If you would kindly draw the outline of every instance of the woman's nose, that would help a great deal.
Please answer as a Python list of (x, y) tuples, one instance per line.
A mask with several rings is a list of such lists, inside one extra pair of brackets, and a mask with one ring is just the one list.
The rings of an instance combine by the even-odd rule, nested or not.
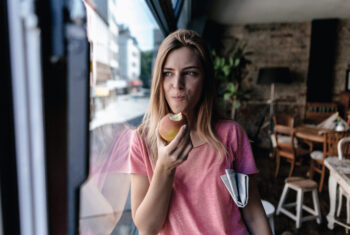
[(183, 89), (184, 87), (184, 79), (182, 75), (181, 74), (177, 74), (173, 80), (173, 87), (179, 89)]

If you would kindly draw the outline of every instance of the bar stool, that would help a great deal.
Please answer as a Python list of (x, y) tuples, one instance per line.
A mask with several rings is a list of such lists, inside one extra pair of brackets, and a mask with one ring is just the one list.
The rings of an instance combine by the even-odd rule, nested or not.
[(269, 202), (265, 200), (261, 200), (263, 206), (266, 214), (269, 221), (269, 224), (271, 228), (272, 232), (273, 235), (275, 235), (274, 223), (274, 219), (275, 207)]
[[(282, 213), (296, 221), (296, 228), (300, 228), (302, 222), (311, 220), (315, 219), (319, 225), (321, 222), (321, 214), (318, 195), (317, 188), (317, 184), (314, 180), (307, 179), (300, 177), (288, 177), (285, 181), (285, 185), (280, 199), (278, 205), (276, 212), (276, 216)], [(294, 189), (297, 193), (297, 201), (291, 203), (285, 204), (286, 197), (289, 189)], [(304, 194), (306, 192), (312, 192), (314, 209), (311, 208), (303, 204)], [(286, 209), (286, 208), (295, 206), (296, 210), (296, 216)], [(308, 212), (312, 215), (303, 216), (303, 210)]]

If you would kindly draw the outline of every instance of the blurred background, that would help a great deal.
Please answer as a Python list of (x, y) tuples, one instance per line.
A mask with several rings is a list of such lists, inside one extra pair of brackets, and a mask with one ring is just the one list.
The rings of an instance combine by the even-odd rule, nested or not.
[[(1, 45), (3, 83), (1, 87), (1, 104), (4, 121), (1, 126), (1, 187), (0, 234), (138, 234), (132, 222), (129, 193), (130, 189), (130, 177), (128, 173), (128, 156), (129, 140), (133, 131), (141, 122), (149, 102), (152, 69), (161, 41), (170, 33), (179, 28), (193, 29), (204, 38), (213, 54), (216, 75), (219, 80), (218, 91), (222, 107), (228, 116), (243, 126), (252, 142), (256, 157), (265, 174), (267, 182), (272, 177), (268, 170), (272, 163), (271, 122), (272, 115), (279, 113), (293, 114), (296, 124), (304, 123), (308, 102), (336, 103), (339, 114), (346, 120), (350, 103), (350, 2), (343, 0), (295, 0), (291, 1), (227, 0), (127, 0), (5, 0), (0, 2), (1, 32), (4, 36)], [(270, 197), (265, 187), (260, 192), (276, 205), (281, 191)], [(271, 68), (282, 68), (281, 72), (264, 78), (263, 71), (271, 73)], [(278, 234), (286, 230), (301, 234), (299, 230), (276, 226)], [(327, 190), (324, 197), (325, 205), (323, 211), (327, 214), (329, 201)], [(323, 228), (315, 227), (314, 234), (326, 228), (326, 222)], [(283, 179), (278, 182), (281, 190)]]

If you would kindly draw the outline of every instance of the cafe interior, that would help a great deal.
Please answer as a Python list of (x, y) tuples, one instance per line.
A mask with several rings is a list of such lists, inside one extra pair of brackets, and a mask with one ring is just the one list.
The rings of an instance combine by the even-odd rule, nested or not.
[[(222, 75), (222, 67), (229, 66), (230, 70), (219, 82), (219, 97), (231, 92), (228, 99), (223, 99), (223, 106), (227, 116), (241, 124), (249, 136), (259, 171), (258, 178), (258, 185), (262, 200), (273, 234), (343, 234), (348, 232), (350, 224), (350, 160), (346, 160), (350, 150), (347, 146), (350, 141), (350, 23), (349, 13), (350, 3), (338, 0), (334, 2), (310, 0), (286, 1), (260, 0), (238, 1), (217, 0), (219, 1), (175, 1), (174, 8), (168, 7), (170, 3), (148, 4), (162, 32), (166, 35), (178, 28), (190, 28), (202, 35), (211, 50), (216, 52), (213, 56), (216, 76)], [(220, 81), (224, 88), (230, 83), (234, 85), (234, 91), (220, 88)], [(230, 64), (230, 58), (234, 61), (234, 65)]]
[[(205, 39), (213, 53), (215, 72), (218, 77), (229, 68), (219, 83), (219, 93), (225, 113), (241, 125), (249, 137), (259, 172), (257, 176), (259, 191), (273, 234), (349, 234), (350, 227), (350, 0), (292, 0), (288, 1), (272, 0), (165, 0), (145, 0), (145, 4), (164, 36), (179, 28), (193, 29)], [(38, 87), (44, 92), (42, 119), (46, 120), (42, 131), (31, 126), (18, 126), (14, 117), (21, 117), (12, 106), (12, 97), (6, 106), (9, 114), (8, 121), (11, 125), (6, 126), (3, 150), (7, 165), (2, 171), (1, 201), (2, 209), (1, 227), (5, 234), (78, 234), (86, 225), (90, 230), (86, 234), (139, 234), (132, 222), (128, 195), (130, 183), (129, 176), (118, 173), (104, 190), (89, 184), (85, 181), (93, 170), (89, 162), (89, 154), (111, 154), (113, 150), (106, 151), (103, 147), (116, 140), (112, 133), (111, 126), (119, 128), (118, 133), (122, 133), (124, 125), (109, 125), (89, 131), (90, 106), (88, 86), (90, 68), (88, 40), (83, 33), (86, 19), (80, 16), (78, 3), (67, 6), (61, 1), (45, 1), (37, 0), (36, 12), (40, 25), (41, 34), (36, 34), (42, 41), (40, 56), (27, 59), (32, 62), (41, 57), (43, 82)], [(24, 152), (14, 138), (21, 132), (13, 132), (19, 127), (29, 133), (35, 129), (37, 134), (43, 132), (42, 155), (31, 155), (38, 145), (29, 146)], [(2, 22), (1, 30), (6, 36), (13, 25), (4, 19), (8, 15), (29, 12), (35, 7), (28, 7), (23, 11), (18, 11), (17, 0), (1, 2)], [(46, 179), (47, 187), (43, 184), (30, 188), (22, 194), (20, 180), (29, 180), (29, 184), (36, 185), (37, 167), (45, 161)], [(16, 60), (8, 61), (0, 66), (8, 75), (8, 85), (20, 70)], [(14, 161), (17, 154), (26, 152), (21, 157), (32, 157), (29, 166), (23, 170)], [(12, 56), (9, 37), (4, 45), (7, 54)], [(99, 149), (89, 148), (89, 140), (98, 142)], [(14, 92), (4, 86), (2, 93), (11, 97)], [(46, 196), (44, 204), (37, 197), (43, 191)], [(85, 0), (85, 4), (96, 4), (97, 0)], [(108, 187), (118, 188), (107, 197), (105, 193), (111, 193)], [(92, 208), (84, 209), (84, 204), (87, 200)], [(106, 173), (100, 179), (108, 181), (109, 177)], [(23, 172), (23, 177), (17, 176), (15, 172)], [(30, 101), (30, 91), (25, 103)], [(33, 118), (28, 112), (24, 117)], [(113, 204), (116, 198), (122, 202)], [(35, 191), (41, 185), (43, 190)], [(19, 46), (27, 45), (23, 41)]]
[(350, 26), (349, 15), (331, 9), (339, 9), (349, 3), (339, 2), (339, 7), (335, 7), (335, 1), (330, 6), (324, 1), (243, 1), (217, 1), (212, 9), (204, 33), (212, 43), (213, 47), (226, 56), (235, 56), (235, 50), (242, 47), (248, 61), (238, 82), (240, 91), (238, 97), (240, 104), (232, 117), (245, 128), (251, 141), (260, 173), (259, 187), (262, 199), (267, 201), (273, 205), (273, 215), (276, 234), (341, 234), (348, 233), (350, 218), (349, 192), (350, 186), (350, 160), (345, 160), (349, 154), (350, 94), (350, 48)]

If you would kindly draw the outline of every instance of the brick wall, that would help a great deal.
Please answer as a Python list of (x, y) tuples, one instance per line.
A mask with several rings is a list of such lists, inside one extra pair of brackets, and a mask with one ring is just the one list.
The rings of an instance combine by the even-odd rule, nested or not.
[[(252, 63), (247, 69), (247, 75), (244, 79), (241, 86), (243, 90), (251, 90), (248, 96), (248, 100), (243, 102), (241, 107), (237, 113), (236, 120), (243, 125), (247, 132), (252, 137), (257, 133), (258, 124), (264, 116), (264, 111), (267, 106), (267, 101), (270, 97), (270, 86), (257, 84), (257, 80), (259, 68), (264, 67), (289, 67), (290, 69), (293, 82), (290, 84), (276, 84), (275, 91), (275, 97), (277, 100), (275, 107), (276, 112), (288, 113), (295, 116), (297, 124), (301, 122), (304, 116), (306, 99), (306, 87), (308, 68), (310, 46), (311, 28), (311, 22), (303, 22), (299, 23), (283, 23), (257, 24), (226, 26), (220, 26), (220, 47), (223, 53), (227, 54), (230, 49), (238, 43), (246, 43), (246, 50), (253, 53), (249, 58)], [(345, 90), (345, 70), (350, 67), (350, 20), (339, 20), (336, 55), (334, 68), (333, 99), (337, 102), (340, 92)], [(268, 124), (267, 121), (259, 133), (258, 139), (260, 145), (268, 145)], [(268, 112), (265, 118), (268, 122)]]

